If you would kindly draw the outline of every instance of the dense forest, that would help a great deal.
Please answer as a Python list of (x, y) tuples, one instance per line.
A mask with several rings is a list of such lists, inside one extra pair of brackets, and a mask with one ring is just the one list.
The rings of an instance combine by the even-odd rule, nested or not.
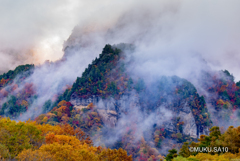
[[(63, 87), (64, 91), (47, 100), (41, 107), (37, 107), (33, 102), (39, 98), (35, 85), (26, 79), (33, 74), (35, 69), (34, 65), (21, 65), (14, 70), (0, 75), (0, 120), (0, 154), (3, 159), (28, 160), (137, 160), (141, 161), (154, 160), (201, 160), (208, 159), (228, 160), (234, 158), (239, 158), (239, 127), (219, 127), (219, 120), (235, 125), (240, 116), (240, 82), (234, 83), (234, 77), (227, 70), (215, 72), (202, 72), (201, 76), (203, 81), (199, 84), (208, 94), (200, 94), (197, 88), (189, 80), (175, 76), (160, 76), (149, 82), (144, 78), (134, 76), (129, 69), (130, 64), (134, 64), (134, 60), (126, 60), (126, 47), (133, 51), (135, 47), (125, 44), (112, 46), (108, 44), (103, 49), (102, 53), (90, 63), (81, 76), (77, 77), (71, 86)], [(197, 153), (188, 151), (190, 147), (228, 147), (229, 152), (209, 153)], [(40, 108), (41, 113), (27, 122), (15, 121), (31, 109)], [(106, 140), (115, 140), (110, 143)]]
[(91, 139), (79, 128), (74, 129), (74, 128), (67, 124), (54, 126), (47, 124), (40, 125), (33, 121), (21, 122), (12, 121), (8, 118), (0, 118), (0, 128), (1, 132), (0, 137), (0, 156), (2, 160), (16, 159), (22, 161), (32, 161), (39, 160), (43, 161), (72, 160), (70, 161), (86, 160), (90, 161), (95, 160), (132, 160), (131, 156), (128, 156), (126, 151), (122, 149), (112, 150), (108, 148), (98, 147), (93, 146)]
[[(12, 118), (14, 118), (20, 115), (28, 110), (28, 107), (33, 101), (36, 97), (33, 85), (32, 83), (24, 83), (23, 88), (22, 86), (20, 90), (19, 88), (20, 84), (28, 77), (33, 73), (34, 69), (34, 65), (32, 65), (26, 64), (28, 65), (23, 65), (16, 67), (13, 71), (11, 70), (4, 74), (0, 75), (0, 102), (4, 102), (1, 106), (0, 115), (3, 115)], [(7, 100), (6, 102), (6, 98), (8, 98)]]

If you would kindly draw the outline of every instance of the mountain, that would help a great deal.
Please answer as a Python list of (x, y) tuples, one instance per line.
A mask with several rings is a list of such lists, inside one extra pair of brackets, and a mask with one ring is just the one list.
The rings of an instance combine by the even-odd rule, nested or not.
[[(196, 89), (191, 83), (184, 79), (174, 76), (170, 77), (162, 76), (150, 83), (146, 83), (142, 78), (133, 79), (127, 70), (129, 64), (134, 63), (133, 59), (125, 62), (126, 54), (114, 46), (106, 45), (99, 57), (92, 61), (84, 71), (82, 77), (78, 77), (71, 88), (67, 89), (50, 108), (54, 108), (51, 111), (36, 118), (37, 122), (42, 123), (49, 123), (54, 125), (60, 122), (68, 123), (73, 126), (80, 127), (92, 137), (96, 143), (100, 144), (104, 143), (106, 146), (114, 148), (124, 148), (135, 158), (141, 157), (142, 139), (146, 140), (146, 146), (153, 150), (152, 148), (162, 149), (165, 145), (174, 147), (175, 143), (179, 145), (186, 140), (195, 140), (202, 134), (208, 134), (212, 124), (205, 100), (203, 96), (199, 96)], [(154, 150), (156, 157), (159, 150)], [(128, 47), (133, 51), (135, 47)], [(132, 145), (127, 144), (132, 141)]]
[[(234, 83), (234, 78), (227, 70), (215, 72), (211, 71), (203, 71), (201, 74), (201, 82), (195, 87), (189, 80), (175, 76), (155, 76), (154, 79), (138, 75), (132, 67), (137, 62), (131, 57), (131, 53), (135, 51), (135, 46), (131, 44), (124, 44), (112, 45), (106, 44), (101, 53), (85, 69), (81, 76), (77, 77), (71, 86), (65, 86), (60, 84), (61, 93), (57, 93), (52, 97), (44, 97), (45, 102), (41, 101), (43, 97), (39, 97), (38, 88), (28, 77), (33, 75), (37, 69), (32, 65), (19, 66), (14, 70), (0, 76), (1, 80), (0, 95), (1, 106), (0, 115), (10, 117), (12, 120), (18, 118), (25, 114), (35, 113), (29, 117), (34, 120), (39, 124), (49, 124), (53, 126), (68, 124), (75, 128), (79, 128), (89, 135), (93, 141), (94, 145), (116, 149), (122, 148), (128, 152), (135, 160), (158, 159), (163, 158), (162, 154), (166, 155), (168, 150), (173, 148), (180, 149), (184, 142), (196, 142), (201, 135), (209, 135), (212, 127), (216, 125), (223, 126), (222, 130), (227, 127), (226, 121), (230, 124), (238, 120), (240, 93), (239, 83)], [(69, 56), (65, 55), (63, 59), (55, 63), (49, 63), (43, 68), (59, 67), (66, 62)], [(42, 102), (38, 105), (36, 102)]]

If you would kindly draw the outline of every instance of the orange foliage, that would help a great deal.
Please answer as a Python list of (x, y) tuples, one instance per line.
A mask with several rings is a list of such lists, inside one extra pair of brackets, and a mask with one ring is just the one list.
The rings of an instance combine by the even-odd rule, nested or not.
[(22, 100), (21, 104), (22, 106), (27, 107), (28, 106), (28, 102), (26, 100)]
[(62, 101), (58, 103), (58, 107), (65, 106), (66, 106), (67, 101), (63, 100)]
[(4, 86), (8, 81), (7, 79), (2, 78), (0, 82), (0, 86)]
[(226, 103), (221, 99), (220, 98), (217, 102), (217, 105), (224, 105)]
[(90, 103), (87, 107), (87, 108), (92, 109), (96, 106), (92, 103)]

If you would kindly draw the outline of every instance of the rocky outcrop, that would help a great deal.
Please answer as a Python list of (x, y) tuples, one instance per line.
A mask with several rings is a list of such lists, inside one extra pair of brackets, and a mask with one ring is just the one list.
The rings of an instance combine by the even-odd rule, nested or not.
[(112, 98), (110, 98), (106, 100), (104, 100), (95, 96), (93, 96), (87, 99), (79, 98), (73, 98), (70, 100), (71, 104), (73, 104), (75, 108), (80, 109), (86, 108), (89, 103), (94, 103), (92, 104), (96, 105), (97, 110), (104, 124), (108, 127), (113, 127), (116, 125), (118, 117), (118, 114), (116, 110), (116, 106), (117, 102)]
[(70, 101), (74, 106), (75, 108), (79, 109), (86, 108), (86, 106), (90, 103), (94, 103), (92, 104), (96, 105), (97, 110), (104, 124), (109, 127), (113, 127), (116, 125), (117, 121), (120, 116), (122, 112), (127, 112), (131, 107), (139, 105), (139, 101), (137, 96), (135, 95), (134, 95), (130, 97), (126, 95), (122, 95), (119, 100), (112, 99), (114, 98), (103, 99), (93, 95), (93, 96), (90, 97), (86, 99), (81, 98), (72, 96)]
[(110, 110), (97, 109), (98, 112), (104, 124), (108, 127), (115, 127), (115, 126), (117, 122), (117, 115), (116, 111)]
[[(183, 102), (176, 108), (172, 107), (170, 107), (170, 108), (173, 113), (174, 117), (175, 118), (179, 118), (178, 122), (182, 122), (184, 123), (182, 126), (182, 134), (187, 135), (193, 138), (199, 138), (201, 134), (208, 135), (209, 133), (209, 128), (211, 127), (205, 127), (201, 125), (197, 125), (195, 119), (191, 110), (188, 104)], [(173, 120), (171, 120), (164, 123), (164, 128), (171, 133), (178, 133), (180, 132)]]
[(170, 121), (170, 122), (165, 123), (164, 128), (165, 126), (165, 129), (173, 133), (177, 132), (176, 131), (176, 127), (173, 123), (173, 122)]
[(94, 95), (93, 95), (90, 97), (86, 99), (82, 98), (80, 98), (76, 96), (73, 95), (71, 98), (70, 103), (71, 101), (71, 104), (79, 106), (79, 105), (86, 106), (91, 103), (96, 104), (98, 103), (98, 99), (100, 99)]
[(81, 110), (85, 108), (87, 108), (87, 106), (77, 105), (75, 105), (74, 108), (77, 109)]
[[(121, 115), (122, 112), (126, 112), (133, 107), (140, 106), (139, 104), (139, 100), (137, 96), (138, 95), (131, 95), (131, 97), (130, 97), (126, 95), (122, 95), (119, 100), (116, 100), (112, 98), (104, 99), (104, 100), (93, 95), (93, 96), (87, 99), (79, 98), (73, 98), (69, 101), (74, 105), (74, 107), (81, 109), (85, 107), (90, 103), (92, 103), (97, 106), (96, 107), (99, 114), (104, 124), (108, 127), (114, 127), (117, 123), (118, 120)], [(209, 128), (207, 127), (200, 127), (196, 125), (195, 119), (190, 108), (186, 102), (182, 101), (180, 105), (176, 108), (172, 107), (173, 106), (169, 107), (169, 110), (173, 111), (175, 119), (176, 118), (180, 118), (179, 122), (185, 122), (182, 126), (182, 133), (185, 135), (189, 135), (190, 137), (197, 138), (204, 133), (205, 135), (209, 134)], [(170, 132), (175, 133), (180, 132), (172, 121), (169, 121), (164, 123), (164, 128)]]
[(197, 127), (195, 121), (195, 120), (191, 111), (188, 113), (181, 111), (179, 115), (181, 123), (182, 122), (184, 122), (183, 127), (183, 134), (188, 135), (194, 138), (197, 138)]

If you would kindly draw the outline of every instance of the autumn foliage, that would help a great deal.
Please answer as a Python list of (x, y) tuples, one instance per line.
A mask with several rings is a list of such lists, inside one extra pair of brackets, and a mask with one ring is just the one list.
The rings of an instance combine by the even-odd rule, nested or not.
[(47, 161), (45, 160), (54, 161), (62, 160), (71, 161), (79, 161), (83, 160), (90, 161), (94, 160), (98, 161), (105, 160), (132, 160), (131, 156), (128, 156), (126, 151), (121, 149), (117, 150), (113, 150), (100, 147), (93, 146), (91, 139), (82, 130), (78, 128), (74, 129), (74, 128), (67, 124), (54, 126), (47, 124), (40, 125), (33, 121), (21, 122), (12, 121), (8, 118), (0, 118), (0, 155), (2, 159), (16, 159), (22, 161), (33, 161), (37, 160), (42, 161)]
[[(179, 157), (178, 157), (174, 159), (175, 161), (182, 160), (187, 160), (196, 159), (201, 161), (210, 160), (223, 160), (240, 159), (240, 143), (239, 139), (240, 133), (240, 126), (235, 128), (231, 125), (222, 135), (219, 127), (215, 126), (211, 128), (209, 136), (205, 135), (201, 135), (199, 139), (197, 140), (200, 142), (193, 142), (191, 143), (185, 142), (179, 152)], [(207, 147), (213, 149), (216, 147), (222, 149), (222, 148), (226, 149), (227, 147), (227, 151), (222, 150), (205, 152), (206, 153), (198, 152), (190, 152), (189, 149), (191, 147)]]

